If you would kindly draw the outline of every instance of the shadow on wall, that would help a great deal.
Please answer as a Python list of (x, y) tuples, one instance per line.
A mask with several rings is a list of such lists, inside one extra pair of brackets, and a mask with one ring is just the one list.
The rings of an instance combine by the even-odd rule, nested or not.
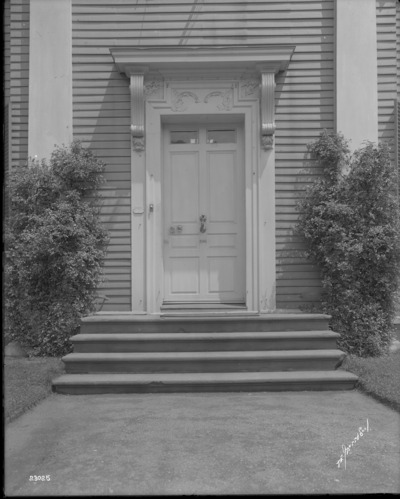
[(308, 153), (305, 153), (302, 162), (303, 167), (296, 176), (296, 181), (291, 187), (290, 197), (286, 197), (287, 191), (281, 196), (277, 193), (276, 205), (277, 219), (277, 252), (276, 257), (277, 299), (277, 309), (299, 309), (304, 312), (313, 313), (322, 313), (321, 300), (321, 294), (322, 290), (320, 273), (317, 266), (306, 257), (306, 243), (303, 237), (296, 229), (296, 225), (299, 214), (296, 203), (304, 196), (306, 188), (319, 177), (320, 171), (314, 161), (310, 159)]
[(91, 148), (98, 158), (106, 164), (104, 176), (107, 182), (101, 188), (102, 205), (101, 210), (101, 219), (111, 235), (104, 267), (106, 281), (98, 291), (108, 297), (101, 310), (130, 311), (131, 307), (131, 151), (130, 122), (130, 96), (128, 79), (117, 71), (110, 55), (109, 70), (104, 72), (93, 84), (90, 95), (88, 88), (78, 88), (80, 105), (74, 112), (75, 138), (80, 139), (85, 146)]

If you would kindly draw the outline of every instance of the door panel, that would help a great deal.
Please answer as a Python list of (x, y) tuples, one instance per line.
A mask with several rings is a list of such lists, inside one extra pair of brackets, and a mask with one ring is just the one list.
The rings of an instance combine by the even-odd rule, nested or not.
[(163, 206), (164, 224), (164, 303), (182, 302), (245, 303), (245, 206), (243, 148), (241, 125), (226, 125), (208, 127), (204, 125), (166, 126), (164, 130)]
[[(199, 155), (197, 151), (189, 151), (177, 152), (171, 152), (171, 159), (170, 163), (171, 167), (170, 183), (171, 203), (171, 220), (172, 224), (177, 223), (196, 223), (198, 219), (199, 193)], [(183, 191), (188, 194), (182, 195)]]
[(193, 257), (182, 256), (178, 257), (173, 257), (170, 259), (171, 271), (171, 295), (190, 294), (198, 294), (200, 291), (199, 283), (200, 267), (199, 257)]
[(236, 289), (235, 277), (236, 273), (235, 268), (237, 264), (237, 260), (236, 257), (230, 257), (226, 256), (208, 257), (208, 271), (209, 275), (208, 282), (208, 293), (234, 293)]
[(235, 199), (237, 191), (237, 174), (236, 170), (237, 164), (236, 151), (213, 151), (207, 153), (207, 162), (209, 181), (208, 189), (209, 197), (209, 205), (210, 223), (227, 222), (233, 223), (237, 220)]

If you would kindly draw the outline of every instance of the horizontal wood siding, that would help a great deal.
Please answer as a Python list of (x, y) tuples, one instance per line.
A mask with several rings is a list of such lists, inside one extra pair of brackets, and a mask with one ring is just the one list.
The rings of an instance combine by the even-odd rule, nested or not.
[(396, 42), (397, 65), (397, 97), (395, 105), (395, 139), (396, 143), (395, 150), (395, 158), (397, 170), (397, 181), (398, 179), (397, 188), (398, 197), (400, 205), (400, 3), (398, 0), (397, 4), (396, 15), (396, 36), (397, 44)]
[(397, 66), (397, 97), (399, 101), (400, 99), (400, 1), (397, 1), (396, 16), (396, 44)]
[(4, 32), (3, 39), (4, 43), (3, 47), (4, 67), (4, 101), (6, 105), (9, 101), (10, 91), (10, 0), (5, 0), (3, 8), (3, 14)]
[(9, 94), (11, 103), (10, 124), (9, 131), (11, 152), (10, 150), (11, 164), (14, 165), (25, 164), (27, 159), (28, 151), (28, 113), (29, 91), (29, 0), (9, 0), (10, 8), (9, 12), (10, 16), (10, 49), (9, 67), (10, 71), (9, 90)]
[(107, 203), (102, 216), (112, 232), (112, 237), (106, 267), (109, 279), (105, 292), (110, 299), (103, 310), (127, 310), (130, 297), (130, 176), (129, 95), (127, 79), (116, 72), (109, 51), (109, 47), (143, 45), (185, 45), (290, 44), (296, 45), (296, 50), (288, 71), (277, 79), (276, 106), (276, 168), (277, 308), (294, 308), (315, 303), (320, 297), (320, 280), (315, 268), (305, 259), (303, 242), (293, 231), (298, 215), (295, 206), (307, 183), (305, 156), (306, 144), (317, 137), (323, 127), (333, 131), (334, 63), (334, 0), (294, 0), (290, 1), (242, 0), (135, 0), (73, 0), (74, 136), (93, 148), (108, 165), (107, 172), (108, 184), (105, 194)]
[[(99, 292), (107, 297), (101, 311), (131, 311), (131, 194), (130, 185), (131, 181), (130, 126), (130, 97), (127, 78), (121, 77), (115, 69), (108, 48), (115, 44), (106, 39), (110, 29), (97, 20), (97, 14), (103, 10), (102, 3), (74, 1), (72, 6), (73, 24), (73, 125), (74, 137), (93, 150), (98, 157), (106, 163), (105, 177), (107, 181), (102, 188), (102, 199), (101, 218), (110, 233), (110, 241), (104, 266), (105, 280)], [(112, 34), (118, 40), (118, 26)], [(92, 37), (94, 28), (98, 31), (98, 37)], [(108, 1), (109, 9), (113, 10), (113, 2)]]
[[(286, 27), (287, 42), (296, 45), (296, 49), (286, 74), (277, 77), (276, 100), (276, 208), (277, 308), (299, 308), (311, 310), (319, 305), (321, 290), (319, 271), (305, 258), (305, 246), (302, 238), (295, 233), (294, 228), (299, 214), (295, 205), (303, 195), (305, 189), (318, 173), (314, 166), (306, 161), (306, 145), (317, 138), (323, 128), (333, 132), (334, 125), (334, 4), (330, 1), (324, 2), (287, 2), (285, 6), (286, 13), (290, 13), (291, 28)], [(309, 24), (311, 18), (314, 24)], [(306, 5), (308, 10), (304, 11)]]
[(378, 55), (378, 98), (379, 140), (388, 142), (393, 147), (393, 159), (394, 161), (395, 115), (395, 102), (397, 91), (397, 72), (396, 39), (396, 8), (397, 0), (377, 0), (377, 33)]
[(5, 213), (8, 214), (8, 189), (7, 189), (9, 174), (11, 146), (11, 135), (10, 131), (11, 121), (10, 86), (10, 1), (6, 0), (3, 7), (4, 27), (4, 32), (3, 39), (4, 43), (3, 48), (4, 72), (4, 97), (3, 106), (4, 111), (3, 120), (3, 139), (4, 149), (3, 153), (4, 165), (3, 205)]

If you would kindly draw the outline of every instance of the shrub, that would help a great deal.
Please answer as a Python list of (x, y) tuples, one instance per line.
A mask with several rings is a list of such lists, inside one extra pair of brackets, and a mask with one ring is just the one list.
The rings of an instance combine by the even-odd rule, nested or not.
[(15, 340), (32, 349), (35, 355), (61, 356), (71, 350), (69, 338), (78, 331), (80, 317), (95, 310), (96, 289), (102, 278), (102, 266), (108, 238), (99, 218), (99, 200), (98, 187), (103, 180), (101, 174), (105, 165), (77, 141), (69, 147), (57, 148), (52, 154), (49, 166), (46, 162), (30, 161), (27, 167), (19, 167), (11, 172), (9, 181), (10, 211), (5, 228), (6, 257), (5, 264), (5, 331), (7, 340)]
[(394, 316), (395, 295), (398, 281), (399, 247), (399, 222), (398, 206), (392, 191), (395, 181), (388, 146), (381, 144), (375, 146), (370, 142), (350, 156), (348, 144), (341, 134), (329, 135), (325, 130), (314, 143), (309, 144), (308, 149), (321, 168), (322, 176), (312, 184), (299, 204), (300, 215), (298, 229), (306, 238), (309, 258), (316, 262), (321, 272), (323, 292), (322, 299), (323, 310), (332, 316), (331, 328), (341, 334), (339, 344), (346, 352), (361, 356), (377, 356), (386, 352), (391, 340), (391, 327)]

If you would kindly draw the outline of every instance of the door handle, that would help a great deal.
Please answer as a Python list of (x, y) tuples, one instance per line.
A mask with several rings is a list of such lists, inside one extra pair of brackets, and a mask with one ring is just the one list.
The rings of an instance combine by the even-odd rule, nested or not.
[(169, 233), (172, 234), (178, 233), (178, 234), (182, 233), (183, 229), (183, 227), (182, 225), (178, 225), (176, 226), (171, 226), (169, 229)]
[(206, 228), (205, 223), (207, 219), (208, 218), (204, 215), (201, 215), (199, 219), (200, 219), (201, 224), (200, 227), (200, 231), (201, 233), (205, 233), (207, 229)]

